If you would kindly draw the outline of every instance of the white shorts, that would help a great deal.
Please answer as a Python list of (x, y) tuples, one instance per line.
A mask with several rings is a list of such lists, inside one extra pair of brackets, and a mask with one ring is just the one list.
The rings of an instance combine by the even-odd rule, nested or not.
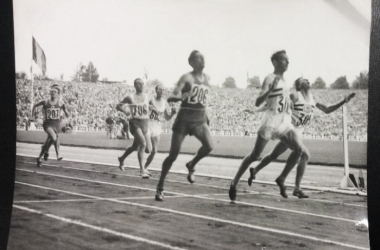
[(305, 129), (303, 126), (297, 126), (299, 127), (295, 127), (295, 130), (299, 137), (300, 136), (302, 138), (303, 133)]
[(154, 122), (150, 121), (148, 123), (148, 130), (150, 134), (150, 137), (155, 137), (161, 135), (163, 131), (162, 128), (162, 124), (158, 122)]
[(291, 115), (286, 113), (276, 114), (269, 112), (267, 112), (263, 118), (261, 122), (261, 125), (258, 131), (258, 134), (262, 136), (264, 138), (268, 140), (275, 140), (280, 138), (284, 135), (289, 131), (293, 129), (294, 129), (294, 127), (291, 122)]

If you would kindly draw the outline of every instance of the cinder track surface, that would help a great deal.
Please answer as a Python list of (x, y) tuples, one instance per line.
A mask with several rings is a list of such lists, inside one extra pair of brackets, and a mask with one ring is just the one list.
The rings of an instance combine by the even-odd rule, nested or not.
[[(228, 197), (229, 180), (236, 171), (240, 160), (214, 158), (210, 157), (202, 160), (197, 169), (196, 183), (190, 185), (186, 180), (184, 163), (191, 157), (182, 154), (174, 165), (165, 185), (165, 202), (154, 202), (155, 189), (158, 181), (160, 166), (165, 155), (159, 154), (152, 165), (152, 178), (145, 180), (141, 179), (136, 163), (136, 155), (132, 154), (126, 161), (126, 171), (122, 172), (116, 166), (116, 157), (122, 151), (62, 147), (61, 152), (65, 159), (59, 162), (53, 159), (45, 162), (41, 168), (36, 168), (35, 159), (24, 155), (37, 155), (40, 145), (19, 144), (17, 149), (16, 176), (13, 211), (8, 249), (264, 249), (346, 249), (368, 249), (368, 233), (356, 230), (354, 225), (356, 221), (367, 218), (367, 197), (329, 192), (322, 192), (312, 188), (337, 187), (342, 176), (342, 168), (327, 167), (328, 171), (320, 166), (309, 166), (305, 176), (305, 184), (313, 189), (304, 189), (312, 198), (302, 200), (291, 196), (292, 187), (288, 187), (289, 199), (284, 199), (279, 196), (277, 186), (271, 184), (284, 164), (273, 164), (257, 176), (258, 182), (249, 187), (244, 176), (238, 190), (238, 202), (231, 204)], [(294, 173), (289, 178), (289, 186), (294, 179)]]

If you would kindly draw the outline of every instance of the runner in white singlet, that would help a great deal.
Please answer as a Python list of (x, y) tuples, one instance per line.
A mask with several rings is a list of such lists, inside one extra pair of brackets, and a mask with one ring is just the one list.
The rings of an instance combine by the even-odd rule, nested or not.
[(150, 112), (148, 126), (148, 128), (152, 145), (152, 149), (150, 155), (149, 155), (145, 164), (145, 171), (150, 175), (149, 171), (147, 169), (152, 161), (156, 153), (160, 137), (162, 133), (162, 123), (163, 119), (170, 120), (174, 116), (176, 112), (175, 108), (171, 108), (170, 115), (168, 112), (169, 106), (166, 100), (162, 97), (164, 88), (160, 83), (155, 87), (156, 97), (152, 99), (153, 107)]
[[(136, 78), (134, 82), (136, 93), (126, 97), (116, 106), (117, 110), (127, 115), (131, 115), (131, 119), (129, 121), (130, 133), (134, 136), (134, 140), (132, 145), (128, 147), (122, 156), (118, 157), (119, 165), (120, 170), (124, 171), (124, 161), (130, 154), (136, 150), (138, 150), (138, 157), (140, 168), (142, 178), (149, 178), (149, 176), (146, 172), (143, 163), (145, 150), (148, 154), (150, 152), (151, 148), (150, 136), (148, 132), (149, 110), (149, 105), (152, 104), (150, 96), (146, 93), (143, 93), (144, 86), (144, 82), (140, 78)], [(124, 104), (128, 104), (129, 109), (123, 108)]]
[[(301, 137), (305, 127), (309, 125), (312, 119), (315, 107), (327, 114), (333, 112), (352, 99), (356, 95), (353, 93), (347, 96), (340, 102), (334, 105), (327, 106), (319, 102), (315, 102), (313, 96), (310, 91), (310, 84), (308, 80), (303, 78), (300, 78), (295, 81), (296, 93), (292, 93), (290, 97), (293, 103), (292, 118), (292, 123), (295, 127), (296, 133)], [(254, 179), (257, 173), (271, 162), (277, 158), (288, 149), (288, 146), (280, 140), (270, 154), (266, 155), (255, 168), (250, 168), (250, 176), (248, 181), (250, 187)], [(302, 198), (308, 198), (301, 189), (300, 184), (307, 164), (307, 160), (305, 165), (298, 165), (296, 175), (295, 188), (292, 195)]]
[(264, 81), (261, 92), (256, 100), (256, 106), (259, 107), (265, 102), (267, 103), (267, 109), (258, 132), (258, 136), (253, 151), (244, 158), (235, 177), (230, 184), (229, 196), (232, 201), (236, 200), (237, 186), (241, 177), (248, 168), (251, 163), (258, 160), (262, 152), (269, 140), (279, 139), (287, 145), (292, 151), (288, 159), (284, 170), (276, 180), (277, 185), (280, 187), (280, 194), (287, 199), (286, 189), (284, 182), (288, 174), (295, 165), (299, 157), (301, 157), (300, 164), (305, 164), (308, 159), (308, 153), (307, 149), (303, 144), (301, 139), (296, 132), (291, 122), (291, 112), (290, 108), (291, 102), (289, 97), (290, 91), (290, 86), (286, 84), (283, 76), (288, 67), (289, 62), (285, 50), (276, 52), (272, 55), (271, 60), (274, 67), (274, 73), (267, 76)]

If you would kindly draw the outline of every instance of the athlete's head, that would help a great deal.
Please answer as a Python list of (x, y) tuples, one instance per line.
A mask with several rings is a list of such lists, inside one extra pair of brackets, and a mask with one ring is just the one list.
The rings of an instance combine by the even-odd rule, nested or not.
[(295, 85), (296, 91), (299, 91), (303, 89), (308, 89), (310, 88), (310, 84), (308, 80), (304, 78), (301, 77), (299, 78), (295, 81)]
[(202, 54), (198, 51), (197, 50), (193, 50), (190, 55), (188, 59), (188, 61), (190, 65), (193, 69), (203, 69), (205, 66), (205, 62), (203, 54)]
[(59, 86), (60, 85), (55, 84), (51, 86), (50, 92), (51, 98), (58, 98), (60, 94), (61, 90)]
[(288, 67), (289, 63), (289, 59), (288, 58), (285, 50), (281, 50), (274, 53), (271, 57), (272, 64), (274, 65), (276, 71), (282, 72), (282, 73), (286, 71)]
[(136, 78), (134, 81), (134, 86), (136, 90), (137, 93), (141, 93), (142, 92), (144, 87), (144, 83), (142, 79), (140, 78)]
[(160, 97), (158, 98), (162, 97), (164, 89), (164, 86), (160, 83), (156, 85), (155, 90), (157, 97)]

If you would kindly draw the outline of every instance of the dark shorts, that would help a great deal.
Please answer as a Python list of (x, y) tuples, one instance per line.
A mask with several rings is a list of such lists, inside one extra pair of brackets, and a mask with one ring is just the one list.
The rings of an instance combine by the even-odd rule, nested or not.
[(209, 121), (205, 111), (187, 110), (180, 110), (174, 123), (173, 126), (172, 130), (179, 133), (183, 135), (188, 135), (192, 136), (193, 135), (193, 131), (199, 126), (205, 124), (209, 125)]
[(133, 133), (139, 128), (140, 128), (144, 135), (145, 134), (148, 132), (148, 123), (149, 119), (132, 119), (129, 121), (129, 125), (131, 134), (135, 134)]
[(173, 125), (173, 126), (172, 130), (179, 133), (183, 135), (188, 135), (192, 136), (193, 135), (193, 131), (198, 127), (204, 124), (207, 124), (207, 120), (203, 121), (191, 122), (180, 120), (176, 120)]
[(43, 123), (43, 128), (45, 132), (46, 132), (46, 131), (49, 127), (53, 129), (56, 134), (58, 134), (60, 131), (60, 120), (45, 120)]

